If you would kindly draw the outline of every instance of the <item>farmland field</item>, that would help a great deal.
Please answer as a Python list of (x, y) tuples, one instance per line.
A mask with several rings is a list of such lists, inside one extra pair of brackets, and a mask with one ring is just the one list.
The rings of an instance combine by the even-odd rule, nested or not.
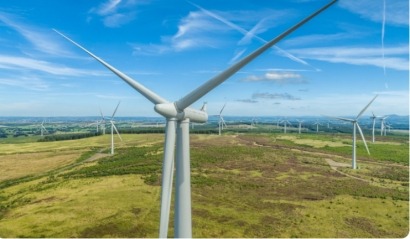
[[(408, 166), (409, 144), (407, 137), (388, 137), (374, 144), (369, 143), (371, 155), (367, 155), (363, 145), (358, 141), (358, 170), (350, 170), (351, 158), (350, 135), (327, 136), (288, 134), (247, 134), (211, 135), (191, 135), (191, 173), (192, 189), (193, 237), (405, 237), (409, 231), (409, 171)], [(122, 134), (124, 142), (116, 142), (116, 153), (113, 157), (107, 154), (110, 140), (108, 135), (68, 141), (44, 142), (9, 142), (0, 144), (0, 237), (158, 237), (163, 134)], [(173, 237), (173, 229), (170, 225), (169, 236)]]

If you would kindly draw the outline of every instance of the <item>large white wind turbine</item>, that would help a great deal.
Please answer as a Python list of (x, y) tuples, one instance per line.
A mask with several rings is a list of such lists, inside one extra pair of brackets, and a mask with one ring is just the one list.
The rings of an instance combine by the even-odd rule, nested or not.
[(111, 153), (113, 156), (114, 152), (114, 129), (115, 131), (122, 142), (122, 139), (115, 125), (114, 117), (117, 110), (119, 106), (120, 102), (119, 102), (112, 115), (110, 120), (111, 128)]
[(370, 155), (370, 153), (366, 143), (365, 138), (363, 134), (359, 124), (358, 125), (358, 120), (365, 111), (376, 98), (379, 95), (376, 95), (360, 112), (355, 119), (351, 119), (338, 117), (334, 117), (328, 116), (329, 117), (347, 122), (349, 122), (353, 124), (353, 137), (352, 150), (353, 148), (352, 157), (352, 168), (355, 169), (357, 168), (356, 161), (356, 128), (357, 128), (361, 136), (366, 149), (369, 155)]
[(174, 149), (176, 154), (176, 175), (174, 233), (175, 237), (192, 238), (191, 203), (190, 170), (189, 131), (189, 122), (205, 123), (209, 117), (205, 111), (189, 108), (189, 106), (198, 100), (223, 82), (261, 54), (278, 42), (301, 26), (336, 2), (338, 0), (333, 0), (314, 13), (304, 19), (275, 38), (271, 40), (218, 75), (203, 84), (182, 98), (174, 102), (169, 102), (104, 61), (77, 43), (57, 31), (55, 31), (75, 45), (83, 50), (123, 80), (155, 105), (155, 111), (166, 118), (166, 126), (162, 175), (161, 209), (160, 216), (160, 238), (166, 238), (167, 236), (171, 199), (174, 156)]
[(225, 122), (222, 116), (222, 112), (224, 109), (226, 105), (226, 102), (220, 111), (218, 117), (219, 115), (218, 127), (219, 125), (219, 135), (221, 135), (221, 132), (223, 129), (225, 125), (225, 129), (227, 127)]

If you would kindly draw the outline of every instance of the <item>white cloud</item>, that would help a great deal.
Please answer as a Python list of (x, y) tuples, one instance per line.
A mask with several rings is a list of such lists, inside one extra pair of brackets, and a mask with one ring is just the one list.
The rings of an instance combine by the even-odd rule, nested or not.
[(267, 82), (271, 82), (279, 84), (304, 84), (308, 82), (304, 79), (303, 79), (301, 75), (293, 72), (276, 72), (272, 71), (266, 73), (262, 76), (251, 75), (241, 81), (246, 82), (258, 82), (262, 81)]
[(273, 99), (278, 100), (276, 99), (293, 100), (302, 100), (299, 98), (294, 96), (289, 94), (290, 93), (270, 93), (264, 92), (266, 93), (255, 93), (252, 95), (252, 99)]
[[(358, 14), (362, 17), (369, 20), (377, 22), (383, 22), (383, 4), (382, 0), (345, 0), (339, 2), (339, 6), (340, 6), (354, 13)], [(400, 25), (409, 26), (409, 0), (391, 0), (386, 2), (386, 24)]]
[(115, 12), (118, 5), (121, 1), (122, 0), (108, 0), (107, 2), (103, 3), (98, 7), (94, 11), (100, 15), (104, 16)]
[(70, 54), (60, 46), (57, 41), (55, 41), (53, 36), (51, 36), (52, 31), (49, 30), (47, 31), (43, 29), (26, 24), (21, 22), (16, 16), (2, 12), (0, 12), (0, 21), (20, 34), (29, 42), (34, 46), (36, 50), (42, 52), (53, 55), (65, 55)]
[(104, 73), (100, 73), (96, 71), (84, 70), (77, 69), (55, 64), (45, 61), (37, 60), (29, 58), (3, 55), (0, 55), (0, 68), (4, 69), (15, 70), (21, 72), (24, 70), (28, 70), (32, 71), (43, 72), (55, 75), (68, 76), (74, 76), (95, 75), (107, 75)]
[(32, 90), (39, 91), (43, 91), (48, 89), (49, 87), (47, 83), (40, 79), (36, 77), (17, 77), (19, 78), (14, 77), (13, 79), (9, 78), (0, 78), (0, 85), (2, 85), (16, 87)]
[(369, 65), (383, 68), (384, 67), (397, 70), (409, 70), (408, 52), (409, 52), (408, 46), (397, 46), (397, 47), (384, 48), (384, 59), (383, 59), (380, 48), (370, 47), (366, 48), (352, 47), (334, 47), (312, 48), (307, 48), (291, 50), (291, 52), (302, 58), (311, 59), (336, 63), (343, 63), (355, 65)]
[(149, 1), (139, 0), (141, 1), (129, 0), (107, 0), (98, 6), (91, 9), (89, 11), (90, 14), (89, 19), (91, 19), (93, 15), (97, 15), (97, 16), (102, 18), (103, 24), (107, 27), (114, 28), (119, 27), (128, 23), (132, 21), (136, 18), (136, 13), (135, 6), (139, 4), (145, 4)]

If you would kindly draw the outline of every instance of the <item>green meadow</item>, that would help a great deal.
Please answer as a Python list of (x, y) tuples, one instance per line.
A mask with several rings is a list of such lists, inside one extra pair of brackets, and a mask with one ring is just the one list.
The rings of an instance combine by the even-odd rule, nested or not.
[[(283, 134), (270, 133), (258, 134), (245, 133), (222, 135), (191, 135), (191, 166), (193, 229), (193, 237), (376, 237), (380, 238), (405, 237), (409, 231), (409, 170), (408, 166), (409, 144), (408, 137), (394, 136), (383, 137), (373, 144), (368, 142), (371, 155), (367, 154), (363, 144), (358, 140), (357, 159), (359, 170), (351, 170), (351, 135)], [(116, 138), (116, 154), (109, 156), (110, 136), (106, 135), (67, 141), (39, 142), (19, 140), (0, 143), (0, 237), (158, 237), (163, 134), (123, 134), (123, 143)], [(173, 219), (171, 214), (169, 236), (173, 236)]]

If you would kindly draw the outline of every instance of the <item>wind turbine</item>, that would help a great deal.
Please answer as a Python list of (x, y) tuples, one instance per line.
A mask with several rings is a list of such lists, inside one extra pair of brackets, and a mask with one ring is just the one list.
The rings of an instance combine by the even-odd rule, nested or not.
[(286, 119), (282, 121), (284, 124), (284, 132), (286, 135), (287, 129), (287, 124), (291, 125), (291, 123)]
[(174, 148), (176, 152), (176, 176), (174, 234), (175, 237), (192, 238), (191, 201), (190, 174), (189, 126), (189, 122), (204, 123), (208, 120), (208, 114), (203, 110), (198, 110), (188, 107), (191, 105), (230, 77), (246, 65), (282, 39), (335, 3), (338, 0), (332, 0), (327, 4), (278, 36), (265, 44), (225, 70), (175, 102), (169, 102), (128, 76), (107, 63), (74, 41), (55, 30), (59, 34), (94, 58), (154, 104), (155, 111), (166, 118), (166, 128), (164, 148), (164, 154), (162, 174), (161, 209), (160, 216), (160, 238), (166, 238), (167, 236), (171, 198), (174, 161)]
[(102, 134), (105, 135), (105, 129), (106, 131), (105, 122), (105, 118), (102, 112), (101, 107), (100, 110), (101, 119), (98, 123), (97, 121), (97, 129), (99, 124), (100, 129), (102, 129)]
[(221, 135), (221, 131), (223, 130), (224, 126), (227, 127), (225, 122), (222, 116), (222, 112), (224, 109), (226, 105), (226, 102), (220, 111), (219, 116), (218, 114), (219, 118), (219, 123), (218, 121), (219, 129), (219, 135)]
[(360, 117), (370, 105), (376, 98), (379, 95), (376, 95), (360, 112), (357, 116), (356, 118), (352, 119), (338, 117), (334, 117), (328, 116), (329, 117), (347, 122), (349, 122), (353, 124), (353, 137), (352, 150), (353, 148), (352, 157), (352, 167), (353, 169), (357, 169), (356, 160), (356, 128), (357, 128), (361, 136), (366, 149), (369, 155), (370, 155), (369, 149), (368, 148), (363, 134), (359, 124), (358, 125), (358, 120)]
[(305, 121), (301, 120), (297, 120), (298, 122), (298, 133), (301, 134), (301, 129), (302, 123)]
[(386, 127), (385, 120), (390, 116), (384, 116), (382, 117), (381, 118), (381, 136), (383, 136), (383, 132), (385, 137), (386, 135)]
[(111, 128), (111, 155), (115, 154), (114, 153), (114, 129), (115, 131), (122, 142), (122, 139), (115, 125), (114, 117), (117, 110), (120, 104), (120, 102), (119, 102), (112, 115), (110, 120)]
[(372, 120), (372, 141), (374, 144), (375, 140), (375, 127), (376, 119), (379, 118), (380, 118), (380, 116), (376, 116), (372, 111), (372, 116), (370, 117)]
[(321, 125), (318, 120), (312, 125), (316, 125), (316, 131), (318, 134), (319, 126), (320, 125)]
[(44, 134), (44, 132), (48, 132), (46, 128), (44, 126), (44, 121), (45, 123), (44, 119), (40, 125), (41, 136), (45, 135)]

